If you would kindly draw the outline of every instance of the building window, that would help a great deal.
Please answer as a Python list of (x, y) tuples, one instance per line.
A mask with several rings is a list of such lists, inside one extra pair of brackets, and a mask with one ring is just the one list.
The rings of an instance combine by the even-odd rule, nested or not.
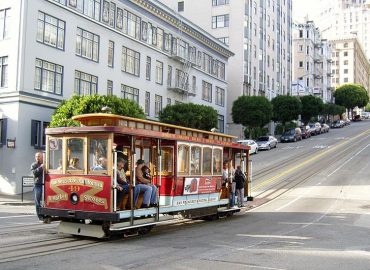
[(107, 95), (109, 96), (113, 95), (113, 81), (109, 80), (107, 80)]
[(99, 36), (87, 31), (80, 28), (77, 28), (77, 34), (76, 51), (76, 55), (86, 58), (93, 61), (98, 62), (99, 58)]
[(144, 111), (147, 116), (149, 116), (150, 112), (150, 92), (145, 92), (145, 106)]
[(192, 91), (195, 93), (197, 89), (196, 84), (196, 76), (192, 76)]
[(7, 120), (6, 118), (2, 118), (1, 120), (0, 118), (0, 147), (1, 147), (6, 144), (6, 139), (7, 135), (6, 137), (7, 131)]
[(348, 43), (344, 43), (344, 48), (348, 48)]
[(122, 61), (121, 70), (127, 73), (132, 74), (136, 76), (139, 76), (140, 68), (140, 53), (133, 50), (127, 48), (123, 46), (122, 49)]
[(184, 1), (180, 1), (182, 2), (178, 2), (178, 12), (183, 12), (184, 10)]
[(348, 82), (348, 78), (344, 78), (343, 80), (346, 84)]
[(161, 62), (157, 60), (156, 63), (156, 83), (161, 84), (162, 86), (163, 82), (163, 62)]
[(155, 95), (155, 115), (157, 118), (162, 110), (162, 96), (158, 95)]
[(44, 122), (37, 120), (31, 120), (31, 146), (32, 146), (36, 149), (45, 149), (45, 144), (46, 140), (45, 131), (46, 129), (50, 123), (48, 122)]
[(229, 14), (224, 14), (226, 15), (212, 16), (212, 27), (213, 29), (218, 28), (228, 27), (229, 25)]
[(216, 98), (215, 102), (217, 106), (218, 105), (224, 107), (225, 103), (225, 90), (221, 88), (217, 87), (216, 88)]
[(220, 133), (224, 133), (224, 124), (225, 124), (224, 120), (224, 116), (222, 115), (218, 115), (218, 127), (217, 127)]
[[(98, 21), (100, 21), (100, 14), (101, 0), (69, 0), (68, 2), (69, 6), (73, 7), (74, 8), (79, 12), (84, 14), (91, 18), (93, 18)], [(55, 0), (60, 3), (64, 2), (65, 5), (66, 0)]]
[(348, 60), (344, 60), (344, 65), (348, 65)]
[(203, 53), (203, 70), (208, 73), (212, 72), (211, 71), (211, 64), (212, 60), (211, 56), (207, 55), (209, 54)]
[(35, 74), (34, 87), (35, 89), (55, 94), (62, 95), (63, 70), (63, 66), (49, 62), (40, 59), (36, 59), (35, 70)]
[(64, 50), (65, 30), (65, 22), (59, 19), (39, 11), (38, 15), (37, 36), (37, 41), (49, 45), (58, 49)]
[(139, 102), (139, 89), (135, 88), (125, 85), (121, 84), (121, 88), (122, 98), (126, 99), (131, 100), (137, 103)]
[(229, 46), (229, 37), (220, 37), (222, 38), (218, 38), (218, 40), (225, 44)]
[(98, 78), (99, 77), (90, 74), (75, 70), (75, 78), (74, 89), (75, 93), (81, 96), (92, 95), (97, 94)]
[(109, 39), (108, 50), (108, 67), (114, 67), (114, 42), (110, 40)]
[(202, 99), (209, 102), (212, 102), (212, 84), (208, 83), (209, 82), (202, 81)]
[(8, 86), (8, 56), (2, 56), (4, 57), (0, 57), (0, 88), (4, 88)]
[(112, 2), (105, 1), (104, 0), (103, 5), (102, 21), (105, 23), (106, 23), (112, 27), (115, 27), (115, 18), (116, 4)]
[(303, 38), (303, 30), (299, 30), (299, 38)]
[(146, 63), (146, 80), (149, 80), (150, 82), (151, 78), (151, 57), (147, 56)]
[(4, 9), (0, 10), (0, 40), (7, 39), (9, 36), (9, 32), (10, 14), (10, 8), (6, 9)]
[(303, 68), (303, 61), (299, 61), (299, 68)]
[(348, 69), (344, 69), (344, 74), (348, 74)]
[[(125, 16), (127, 12), (127, 34), (132, 37), (139, 39), (140, 37), (140, 32), (141, 18), (125, 10), (124, 13), (124, 19), (125, 21)], [(125, 22), (124, 23), (125, 25)]]
[(299, 52), (303, 52), (303, 45), (299, 45)]
[(229, 4), (229, 0), (212, 0), (212, 6), (226, 5)]
[(348, 52), (346, 50), (344, 53), (344, 56), (348, 56)]
[(167, 86), (170, 87), (171, 87), (172, 83), (172, 66), (168, 65), (167, 80)]

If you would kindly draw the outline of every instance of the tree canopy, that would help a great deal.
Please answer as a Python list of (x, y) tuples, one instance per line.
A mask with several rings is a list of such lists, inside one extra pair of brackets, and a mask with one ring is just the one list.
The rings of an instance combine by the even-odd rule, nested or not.
[(144, 119), (145, 115), (142, 109), (136, 102), (126, 99), (122, 99), (112, 95), (107, 96), (103, 95), (79, 96), (75, 95), (67, 100), (63, 100), (57, 108), (52, 116), (52, 120), (49, 127), (77, 126), (80, 124), (70, 118), (76, 115), (82, 114), (93, 113), (101, 113), (104, 106), (108, 106), (111, 110), (111, 113), (119, 115), (132, 117)]
[(296, 97), (290, 96), (285, 96), (281, 95), (272, 99), (273, 113), (273, 119), (275, 122), (280, 121), (284, 126), (286, 122), (289, 122), (293, 120), (297, 120), (299, 115), (301, 112), (302, 105), (300, 100)]
[(190, 103), (178, 103), (180, 104), (170, 105), (165, 107), (162, 111), (159, 116), (159, 121), (170, 124), (182, 126), (209, 131), (213, 128), (217, 128), (218, 124), (218, 114), (216, 110), (209, 106), (201, 105)]
[(364, 107), (369, 102), (369, 98), (368, 94), (366, 90), (363, 86), (356, 84), (346, 84), (337, 88), (334, 94), (335, 98), (335, 104), (343, 106), (349, 110), (351, 110), (357, 106), (360, 107)]
[(304, 123), (305, 123), (309, 122), (311, 118), (317, 116), (322, 112), (323, 106), (323, 100), (318, 97), (317, 97), (309, 95), (308, 96), (304, 96), (300, 97), (301, 103), (302, 103), (301, 118)]
[(338, 115), (342, 115), (346, 111), (345, 107), (337, 105), (338, 104), (326, 103), (328, 104), (324, 104), (323, 107), (322, 113), (326, 115), (330, 115), (333, 116)]

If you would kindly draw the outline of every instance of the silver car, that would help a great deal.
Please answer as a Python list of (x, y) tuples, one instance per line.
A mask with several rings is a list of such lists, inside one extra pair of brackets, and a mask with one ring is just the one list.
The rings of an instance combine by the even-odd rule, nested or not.
[(255, 153), (256, 155), (258, 152), (258, 148), (259, 148), (257, 144), (254, 140), (241, 140), (237, 142), (244, 145), (246, 145), (250, 146), (250, 150), (249, 153), (251, 154)]
[(265, 149), (266, 150), (270, 150), (272, 148), (276, 148), (278, 143), (278, 141), (275, 137), (271, 136), (260, 136), (256, 141), (259, 150)]

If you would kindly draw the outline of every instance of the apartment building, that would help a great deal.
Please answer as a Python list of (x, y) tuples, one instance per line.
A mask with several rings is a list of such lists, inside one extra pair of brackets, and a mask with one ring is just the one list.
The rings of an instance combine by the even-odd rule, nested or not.
[(330, 44), (332, 52), (332, 57), (333, 61), (332, 68), (332, 85), (336, 87), (348, 83), (352, 83), (359, 84), (365, 87), (369, 93), (370, 85), (370, 64), (366, 55), (360, 43), (357, 38), (342, 38), (344, 39), (331, 40)]
[(304, 23), (293, 23), (293, 70), (292, 95), (298, 96), (313, 95), (321, 98), (326, 103), (333, 102), (333, 93), (334, 89), (331, 85), (331, 62), (331, 48), (328, 41), (326, 39), (322, 39), (320, 30), (315, 25), (313, 21), (307, 21)]
[(198, 25), (229, 46), (236, 56), (230, 58), (228, 77), (229, 82), (228, 89), (228, 132), (239, 137), (243, 137), (243, 132), (241, 126), (232, 124), (231, 110), (233, 102), (241, 95), (255, 95), (266, 96), (269, 100), (278, 95), (291, 94), (291, 78), (292, 32), (292, 0), (247, 0), (241, 1), (219, 0), (159, 0)]
[(160, 111), (166, 106), (178, 102), (190, 102), (212, 106), (219, 114), (219, 131), (224, 132), (226, 124), (228, 85), (228, 58), (233, 54), (227, 46), (200, 28), (157, 1), (141, 0), (27, 0), (1, 0), (0, 5), (0, 178), (0, 192), (21, 192), (21, 177), (30, 174), (29, 168), (36, 151), (44, 150), (45, 142), (44, 131), (50, 121), (52, 114), (61, 101), (75, 94), (80, 95), (102, 94), (115, 95), (135, 101), (143, 108), (149, 119), (156, 120)]

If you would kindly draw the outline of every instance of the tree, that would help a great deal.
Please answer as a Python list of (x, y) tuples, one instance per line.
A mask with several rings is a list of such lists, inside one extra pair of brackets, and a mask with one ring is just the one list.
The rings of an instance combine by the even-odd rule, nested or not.
[(289, 122), (293, 120), (297, 120), (299, 115), (301, 112), (302, 106), (301, 102), (298, 97), (280, 95), (272, 99), (273, 111), (273, 120), (276, 122), (281, 122), (282, 125), (285, 126), (285, 123)]
[(77, 115), (81, 114), (94, 113), (101, 113), (104, 106), (108, 106), (113, 114), (138, 118), (144, 119), (145, 115), (142, 109), (136, 102), (126, 99), (122, 99), (115, 96), (96, 95), (86, 96), (79, 96), (75, 95), (67, 100), (63, 100), (57, 108), (52, 116), (52, 120), (49, 127), (77, 126), (80, 124), (76, 121), (72, 120), (71, 117)]
[(337, 115), (341, 116), (346, 111), (345, 107), (330, 103), (326, 103), (328, 104), (324, 104), (323, 107), (322, 113), (325, 115), (330, 116), (332, 116), (333, 119), (335, 115)]
[(348, 111), (352, 111), (356, 106), (360, 107), (364, 107), (369, 102), (369, 98), (368, 94), (366, 90), (363, 86), (356, 84), (346, 84), (337, 88), (334, 94), (335, 98), (335, 103), (338, 105), (344, 106)]
[(306, 124), (310, 121), (311, 118), (316, 116), (320, 114), (321, 113), (323, 108), (323, 104), (322, 100), (318, 97), (312, 96), (304, 96), (300, 98), (302, 104), (301, 117), (302, 121)]
[(365, 108), (365, 111), (370, 112), (370, 103), (368, 103)]
[(178, 103), (180, 104), (170, 105), (165, 107), (162, 111), (159, 116), (159, 121), (170, 124), (183, 126), (191, 128), (199, 129), (209, 131), (213, 128), (217, 128), (218, 124), (218, 114), (216, 110), (209, 106), (201, 105), (190, 103)]
[(250, 139), (253, 133), (253, 129), (257, 128), (261, 128), (267, 124), (271, 121), (272, 113), (272, 106), (268, 99), (264, 97), (260, 96), (242, 96), (233, 102), (232, 110), (232, 114), (233, 122), (237, 124), (242, 124), (248, 131)]

